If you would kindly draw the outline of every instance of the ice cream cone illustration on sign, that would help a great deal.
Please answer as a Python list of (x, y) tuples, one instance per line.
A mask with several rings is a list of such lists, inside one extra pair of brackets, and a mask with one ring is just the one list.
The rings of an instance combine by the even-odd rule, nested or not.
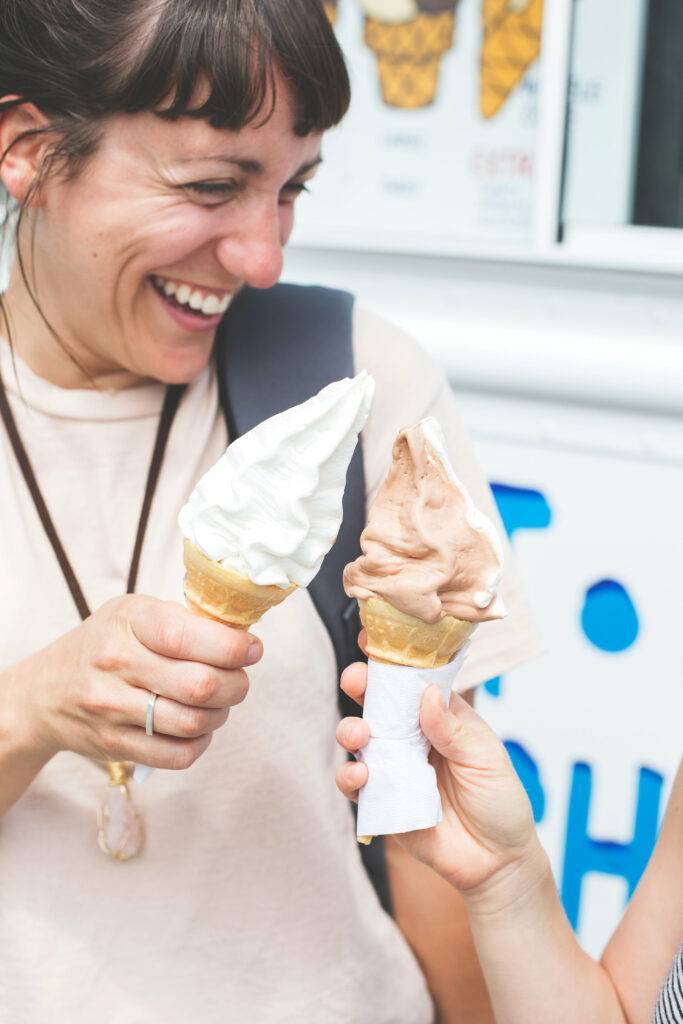
[(370, 727), (371, 740), (360, 754), (368, 766), (368, 782), (360, 792), (357, 827), (360, 842), (373, 836), (433, 827), (441, 820), (441, 806), (434, 772), (428, 761), (429, 745), (419, 727), (421, 698), (428, 685), (438, 684), (446, 700), (465, 655), (469, 637), (478, 623), (501, 618), (506, 612), (497, 592), (503, 565), (502, 545), (493, 525), (477, 508), (452, 468), (438, 422), (431, 417), (400, 433), (393, 447), (391, 468), (373, 504), (361, 540), (362, 555), (344, 570), (346, 593), (358, 599), (363, 623), (367, 631), (368, 679), (363, 715)]
[(491, 118), (499, 112), (513, 90), (521, 81), (529, 68), (540, 54), (544, 0), (482, 0), (483, 37), (481, 54), (480, 109), (484, 118)]
[(361, 0), (365, 16), (364, 42), (376, 53), (382, 98), (385, 104), (404, 109), (414, 109), (427, 106), (434, 101), (437, 91), (441, 59), (452, 47), (454, 38), (455, 10), (458, 0)]

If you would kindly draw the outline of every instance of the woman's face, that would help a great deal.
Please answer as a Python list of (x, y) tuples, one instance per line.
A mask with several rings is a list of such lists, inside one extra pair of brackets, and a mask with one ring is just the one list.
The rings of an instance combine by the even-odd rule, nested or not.
[(169, 383), (191, 381), (208, 362), (217, 325), (234, 294), (244, 285), (265, 289), (275, 284), (282, 270), (282, 250), (293, 228), (294, 202), (320, 161), (320, 134), (296, 137), (294, 103), (280, 80), (275, 111), (265, 124), (236, 131), (216, 130), (204, 121), (186, 118), (172, 124), (149, 113), (114, 117), (107, 125), (100, 148), (73, 181), (50, 180), (44, 191), (35, 226), (35, 283), (43, 313), (84, 365), (103, 374), (124, 370), (138, 378), (153, 378)]

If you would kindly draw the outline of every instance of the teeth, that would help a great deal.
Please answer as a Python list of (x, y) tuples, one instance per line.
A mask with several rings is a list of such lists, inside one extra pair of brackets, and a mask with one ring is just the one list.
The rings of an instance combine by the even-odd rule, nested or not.
[(187, 285), (174, 282), (157, 276), (153, 278), (156, 285), (168, 296), (174, 296), (177, 302), (182, 305), (188, 305), (191, 309), (199, 311), (208, 316), (223, 314), (227, 309), (231, 300), (231, 295), (227, 294), (221, 297), (214, 294), (205, 295)]

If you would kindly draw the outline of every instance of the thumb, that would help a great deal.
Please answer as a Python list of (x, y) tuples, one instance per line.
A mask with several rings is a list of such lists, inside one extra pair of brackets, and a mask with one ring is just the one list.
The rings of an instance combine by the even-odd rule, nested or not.
[(420, 724), (423, 732), (434, 748), (447, 760), (477, 766), (491, 760), (491, 740), (496, 746), (499, 742), (483, 721), (464, 699), (456, 694), (451, 695), (450, 706), (445, 708), (439, 686), (433, 685), (428, 688), (424, 695), (421, 707)]

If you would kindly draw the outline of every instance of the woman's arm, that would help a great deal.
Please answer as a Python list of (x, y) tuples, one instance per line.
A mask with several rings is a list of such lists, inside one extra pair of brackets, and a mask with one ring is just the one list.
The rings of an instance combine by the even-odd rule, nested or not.
[[(435, 1004), (437, 1024), (494, 1024), (493, 1012), (474, 945), (464, 900), (454, 887), (425, 865), (416, 860), (393, 837), (387, 837), (385, 844), (390, 887), (395, 919), (419, 962)], [(469, 690), (462, 696), (470, 705), (474, 707), (475, 690)]]
[[(660, 836), (646, 870), (624, 916), (598, 964), (580, 950), (561, 908), (547, 861), (536, 880), (528, 874), (526, 893), (522, 878), (511, 879), (508, 887), (503, 879), (499, 891), (466, 898), (477, 951), (486, 967), (485, 973), (500, 1024), (521, 1024), (533, 1019), (534, 1012), (559, 1024), (650, 1024), (659, 988), (683, 939), (683, 764), (678, 771)], [(505, 1008), (506, 1001), (519, 1008), (516, 1013)], [(518, 977), (519, 992), (512, 991)], [(547, 1003), (538, 1003), (540, 994)]]
[(580, 948), (562, 908), (547, 858), (539, 843), (522, 861), (495, 878), (480, 891), (468, 894), (465, 899), (475, 944), (491, 999), (497, 1024), (534, 1024), (539, 1021), (550, 1021), (554, 1024), (646, 1024), (646, 1020), (629, 1022), (622, 1009), (614, 986), (606, 971)]
[(18, 800), (40, 771), (51, 758), (53, 751), (41, 744), (30, 728), (31, 716), (28, 699), (30, 681), (40, 669), (40, 660), (30, 659), (0, 673), (0, 817)]
[(659, 988), (670, 968), (674, 955), (683, 941), (683, 761), (676, 776), (659, 838), (651, 859), (621, 922), (603, 954), (602, 962), (618, 990), (627, 1018), (631, 1022), (649, 1021)]
[[(681, 937), (683, 821), (681, 782), (677, 781), (661, 839), (629, 912), (599, 965), (580, 949), (561, 906), (549, 863), (536, 834), (528, 801), (503, 745), (478, 715), (460, 697), (453, 696), (449, 710), (443, 707), (436, 686), (425, 693), (420, 725), (433, 746), (431, 758), (437, 773), (444, 815), (437, 827), (393, 837), (412, 855), (433, 868), (463, 895), (497, 1024), (533, 1024), (542, 1019), (558, 1024), (649, 1024), (658, 987), (663, 981)], [(367, 724), (348, 720), (340, 725), (338, 740), (349, 750), (359, 750), (368, 740)], [(347, 796), (364, 784), (368, 767), (360, 764), (342, 766), (338, 775), (338, 785)], [(367, 669), (355, 665), (344, 674), (343, 687), (350, 696), (362, 701)], [(660, 931), (657, 952), (640, 955), (647, 935)]]

